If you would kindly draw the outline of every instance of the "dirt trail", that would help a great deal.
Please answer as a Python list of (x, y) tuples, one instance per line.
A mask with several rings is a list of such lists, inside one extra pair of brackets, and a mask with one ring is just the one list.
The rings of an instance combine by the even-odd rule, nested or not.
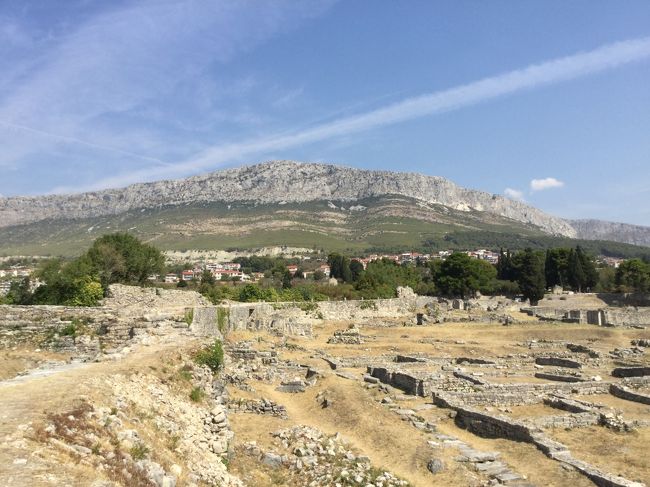
[[(67, 409), (83, 398), (94, 399), (103, 392), (90, 385), (90, 380), (122, 373), (133, 373), (159, 361), (161, 353), (177, 348), (179, 344), (169, 343), (155, 345), (135, 347), (131, 353), (118, 361), (80, 364), (74, 363), (30, 374), (0, 383), (0, 485), (17, 487), (47, 485), (80, 485), (79, 471), (71, 473), (68, 468), (42, 456), (39, 449), (33, 450), (22, 437), (22, 433), (28, 425), (40, 421), (50, 412), (59, 412)], [(88, 477), (88, 483), (92, 483), (92, 477)]]

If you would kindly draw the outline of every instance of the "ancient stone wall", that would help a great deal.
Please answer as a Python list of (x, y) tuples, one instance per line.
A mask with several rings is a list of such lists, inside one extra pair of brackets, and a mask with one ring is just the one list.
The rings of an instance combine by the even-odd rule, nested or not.
[(646, 307), (644, 308), (609, 308), (602, 310), (603, 316), (603, 326), (650, 326), (650, 307)]
[(75, 307), (42, 305), (26, 306), (0, 306), (0, 345), (7, 346), (23, 342), (36, 343), (43, 348), (74, 353), (79, 356), (91, 357), (99, 353), (109, 353), (122, 347), (135, 337), (157, 328), (187, 328), (192, 308), (198, 304), (206, 304), (205, 298), (194, 292), (116, 285), (110, 285), (109, 296), (104, 299), (102, 307)]
[(539, 365), (545, 365), (563, 367), (579, 369), (582, 368), (582, 364), (574, 360), (556, 357), (537, 357), (534, 362)]
[(568, 448), (564, 445), (552, 440), (547, 436), (536, 426), (530, 426), (520, 421), (504, 416), (497, 416), (468, 407), (441, 392), (434, 392), (432, 397), (435, 405), (455, 410), (457, 424), (479, 435), (494, 438), (503, 438), (530, 443), (534, 445), (545, 454), (551, 458), (574, 468), (591, 480), (599, 487), (640, 487), (644, 485), (603, 471), (589, 463), (573, 458)]
[(263, 303), (231, 303), (217, 307), (217, 326), (221, 332), (241, 330), (265, 330), (280, 335), (311, 336), (314, 310), (307, 307), (305, 312), (298, 306), (289, 306), (282, 304), (277, 304)]
[(617, 377), (637, 377), (650, 376), (650, 367), (620, 367), (612, 370), (612, 376)]
[(391, 369), (384, 367), (376, 367), (370, 366), (366, 369), (369, 375), (378, 379), (383, 383), (388, 384), (412, 395), (416, 395), (424, 397), (429, 394), (429, 390), (426, 384), (427, 379), (424, 377), (419, 377), (412, 373), (408, 373), (401, 370)]
[(615, 384), (611, 384), (610, 389), (610, 393), (615, 396), (623, 399), (644, 404), (650, 405), (650, 394), (643, 394), (626, 387), (617, 385)]

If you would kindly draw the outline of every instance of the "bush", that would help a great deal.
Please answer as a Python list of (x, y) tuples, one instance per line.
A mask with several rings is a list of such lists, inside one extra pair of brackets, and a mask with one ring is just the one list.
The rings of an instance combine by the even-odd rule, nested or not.
[(224, 356), (223, 347), (221, 341), (217, 339), (213, 344), (197, 352), (194, 357), (196, 364), (208, 366), (214, 374), (220, 369), (223, 364)]
[(189, 326), (192, 324), (194, 316), (194, 311), (193, 309), (189, 309), (188, 311), (187, 309), (184, 315), (184, 320), (187, 324)]
[(144, 460), (146, 458), (150, 451), (148, 447), (142, 443), (137, 443), (131, 448), (129, 452), (134, 461)]
[(75, 323), (70, 323), (66, 325), (59, 331), (59, 336), (67, 336), (76, 337), (77, 329)]
[(191, 392), (189, 396), (192, 402), (201, 402), (205, 396), (205, 392), (199, 387), (194, 387)]

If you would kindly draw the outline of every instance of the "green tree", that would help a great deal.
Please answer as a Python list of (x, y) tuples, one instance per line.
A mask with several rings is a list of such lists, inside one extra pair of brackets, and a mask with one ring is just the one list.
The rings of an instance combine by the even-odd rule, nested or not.
[(8, 304), (25, 305), (32, 304), (33, 300), (33, 296), (30, 290), (31, 281), (29, 277), (24, 277), (26, 278), (12, 282), (5, 299)]
[(569, 284), (568, 273), (569, 275), (569, 258), (571, 253), (571, 249), (565, 248), (555, 248), (546, 250), (545, 269), (546, 286), (551, 287), (556, 286), (564, 287)]
[(639, 259), (631, 259), (625, 261), (620, 264), (616, 271), (615, 281), (619, 291), (626, 292), (650, 292), (650, 265)]
[(592, 258), (586, 254), (579, 245), (575, 249), (571, 249), (568, 259), (568, 281), (574, 291), (581, 292), (586, 289), (594, 288), (598, 282), (598, 272)]
[(100, 282), (92, 280), (89, 276), (78, 280), (74, 283), (75, 290), (71, 298), (63, 304), (71, 306), (95, 306), (102, 299), (104, 294), (102, 286)]
[(350, 267), (350, 262), (349, 258), (337, 253), (331, 253), (328, 257), (328, 263), (330, 267), (330, 277), (336, 278), (348, 283), (353, 281), (353, 276)]
[(413, 267), (403, 267), (390, 260), (383, 259), (369, 263), (365, 271), (363, 271), (355, 287), (360, 292), (363, 297), (370, 298), (386, 298), (395, 297), (397, 286), (409, 286), (415, 289), (421, 280), (421, 274)]
[(286, 269), (283, 276), (282, 281), (282, 288), (285, 289), (290, 289), (292, 286), (292, 276), (291, 272), (287, 269)]
[(201, 273), (200, 279), (200, 283), (203, 285), (208, 285), (213, 286), (216, 282), (214, 276), (210, 270), (206, 269)]
[(544, 255), (540, 252), (536, 252), (528, 248), (519, 254), (518, 276), (517, 281), (524, 298), (530, 300), (531, 306), (536, 306), (544, 296), (546, 285), (544, 267)]
[(302, 279), (304, 275), (304, 271), (305, 272), (303, 268), (299, 266), (294, 273), (293, 276), (294, 279)]
[(505, 253), (501, 247), (498, 261), (496, 266), (497, 274), (497, 278), (500, 280), (507, 280), (512, 281), (516, 279), (516, 271), (510, 251), (508, 249)]
[(149, 275), (161, 273), (164, 267), (164, 259), (161, 253), (157, 248), (141, 242), (131, 234), (125, 233), (115, 233), (102, 236), (95, 241), (85, 256), (89, 261), (90, 265), (99, 275), (100, 281), (106, 290), (110, 283), (136, 284), (145, 285)]
[(497, 276), (497, 271), (495, 267), (485, 261), (473, 258), (462, 252), (457, 252), (450, 256), (441, 263), (435, 281), (437, 286), (443, 294), (450, 296), (456, 296), (465, 297), (478, 291), (489, 293), (493, 291), (493, 287)]
[(358, 260), (357, 261), (356, 259), (351, 261), (349, 265), (351, 273), (351, 281), (356, 283), (359, 279), (361, 275), (364, 270), (363, 264)]

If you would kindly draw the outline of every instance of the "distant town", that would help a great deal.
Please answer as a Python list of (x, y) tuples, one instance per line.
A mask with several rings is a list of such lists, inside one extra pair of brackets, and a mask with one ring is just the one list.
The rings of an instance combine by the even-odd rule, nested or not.
[[(206, 270), (210, 272), (216, 281), (247, 282), (258, 282), (265, 277), (263, 272), (245, 272), (241, 264), (236, 262), (196, 262), (192, 265), (177, 272), (169, 272), (163, 275), (156, 274), (149, 276), (149, 281), (170, 284), (176, 284), (182, 281), (189, 282), (199, 279)], [(287, 269), (294, 277), (307, 279), (330, 278), (330, 268), (326, 258), (307, 256), (295, 256), (288, 259)], [(353, 257), (349, 260), (360, 262), (365, 270), (370, 262), (385, 259), (396, 262), (401, 265), (413, 265), (435, 259), (444, 260), (456, 251), (450, 249), (431, 254), (426, 254), (415, 252), (406, 252), (398, 254), (372, 254), (365, 257)], [(9, 291), (12, 282), (31, 277), (34, 273), (37, 267), (17, 264), (0, 269), (0, 296), (6, 295)], [(494, 265), (498, 263), (500, 253), (484, 249), (475, 249), (462, 252), (473, 258), (486, 261)], [(617, 268), (625, 259), (601, 256), (595, 261), (602, 266)], [(34, 289), (42, 283), (37, 279), (32, 279), (30, 285)]]

